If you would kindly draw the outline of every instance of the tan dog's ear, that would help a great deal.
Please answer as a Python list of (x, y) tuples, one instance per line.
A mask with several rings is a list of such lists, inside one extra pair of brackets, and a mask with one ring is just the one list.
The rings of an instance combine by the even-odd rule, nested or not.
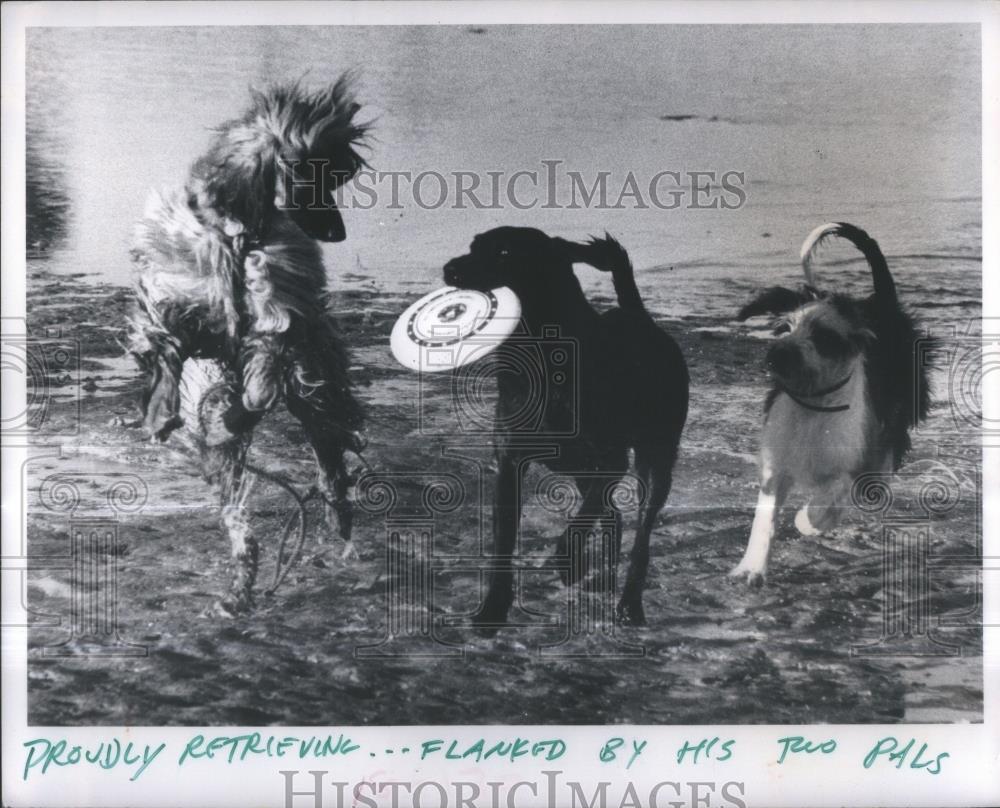
[(851, 341), (860, 348), (865, 348), (878, 340), (877, 333), (868, 328), (863, 328), (852, 333), (851, 337)]
[(815, 290), (808, 287), (802, 290), (791, 290), (784, 287), (771, 287), (762, 291), (753, 299), (742, 307), (736, 316), (739, 321), (744, 321), (751, 317), (764, 314), (777, 315), (794, 310), (808, 302), (817, 299), (817, 294)]

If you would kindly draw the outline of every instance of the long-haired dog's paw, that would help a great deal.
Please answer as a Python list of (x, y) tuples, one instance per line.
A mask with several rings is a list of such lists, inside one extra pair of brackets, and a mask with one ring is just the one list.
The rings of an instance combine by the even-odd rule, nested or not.
[(132, 418), (128, 418), (122, 415), (114, 415), (108, 422), (108, 426), (116, 428), (131, 429), (140, 429), (144, 427), (144, 419), (140, 416)]
[(163, 421), (151, 424), (147, 419), (147, 427), (154, 442), (165, 442), (174, 431), (184, 425), (184, 421), (178, 416), (174, 415)]
[(234, 619), (246, 614), (252, 610), (253, 604), (249, 598), (242, 597), (232, 594), (230, 594), (225, 597), (214, 601), (203, 613), (203, 616), (227, 619)]
[(352, 430), (346, 433), (346, 450), (350, 451), (358, 457), (366, 467), (367, 464), (362, 455), (369, 443), (367, 434), (361, 430)]

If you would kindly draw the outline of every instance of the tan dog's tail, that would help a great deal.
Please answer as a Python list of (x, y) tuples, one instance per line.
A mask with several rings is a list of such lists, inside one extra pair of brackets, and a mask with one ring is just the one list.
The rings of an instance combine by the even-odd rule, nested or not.
[(862, 229), (848, 223), (839, 222), (823, 224), (813, 230), (806, 239), (802, 246), (800, 255), (807, 284), (815, 286), (812, 262), (818, 248), (828, 237), (835, 236), (845, 238), (861, 251), (868, 263), (871, 271), (876, 298), (886, 304), (895, 304), (897, 300), (895, 284), (887, 266), (886, 260), (877, 242)]

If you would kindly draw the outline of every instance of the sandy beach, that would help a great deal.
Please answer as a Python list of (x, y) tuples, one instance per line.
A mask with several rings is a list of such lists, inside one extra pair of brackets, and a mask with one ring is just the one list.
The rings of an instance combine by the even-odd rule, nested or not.
[[(56, 277), (37, 269), (29, 278), (28, 317), (33, 333), (73, 335), (83, 357), (79, 374), (49, 378), (48, 434), (33, 449), (28, 473), (31, 632), (29, 723), (38, 724), (148, 725), (152, 724), (325, 725), (448, 723), (859, 723), (979, 721), (982, 707), (981, 631), (976, 624), (977, 575), (961, 567), (936, 569), (926, 596), (935, 638), (957, 655), (879, 657), (852, 654), (851, 648), (877, 642), (883, 633), (883, 603), (894, 594), (882, 575), (882, 538), (877, 517), (859, 513), (827, 537), (800, 539), (784, 515), (765, 588), (753, 591), (725, 577), (744, 547), (756, 494), (755, 449), (763, 385), (763, 341), (717, 317), (657, 318), (679, 341), (692, 370), (692, 407), (675, 476), (676, 486), (653, 534), (645, 629), (616, 630), (607, 622), (566, 639), (568, 609), (583, 604), (600, 613), (602, 594), (565, 588), (542, 564), (561, 525), (559, 517), (528, 501), (522, 526), (523, 584), (520, 602), (532, 627), (505, 629), (493, 640), (453, 624), (478, 606), (479, 575), (469, 560), (488, 546), (489, 446), (477, 438), (463, 460), (443, 456), (453, 400), (448, 375), (423, 379), (393, 363), (387, 339), (396, 316), (415, 295), (386, 294), (375, 278), (357, 278), (336, 297), (336, 319), (353, 351), (355, 385), (369, 412), (371, 474), (398, 474), (400, 503), (392, 514), (360, 512), (355, 532), (360, 558), (341, 559), (340, 541), (319, 544), (312, 530), (302, 558), (273, 598), (260, 594), (254, 613), (229, 621), (208, 614), (227, 583), (228, 545), (218, 527), (213, 495), (189, 457), (175, 445), (155, 446), (135, 427), (138, 378), (117, 344), (130, 292), (86, 278)], [(118, 657), (49, 656), (86, 648), (87, 637), (72, 637), (71, 572), (51, 560), (66, 557), (69, 533), (82, 521), (117, 519)], [(959, 499), (946, 515), (929, 520), (931, 554), (968, 557), (977, 547), (976, 449), (951, 449), (946, 465), (957, 474)], [(313, 470), (301, 432), (285, 414), (275, 413), (259, 429), (254, 453), (264, 467), (306, 487)], [(430, 551), (390, 536), (389, 520), (420, 517), (420, 482), (436, 475), (461, 480), (466, 496), (460, 507), (435, 517)], [(257, 494), (255, 526), (263, 544), (261, 584), (272, 577), (279, 526), (293, 504), (287, 494), (265, 483)], [(917, 440), (908, 475), (892, 486), (900, 507), (911, 507), (920, 486), (939, 472), (938, 446)], [(47, 479), (66, 474), (85, 477), (76, 512), (53, 511), (38, 499)], [(108, 511), (104, 490), (121, 474), (138, 476), (148, 493), (144, 507), (118, 514)], [(423, 575), (435, 583), (431, 608), (418, 598), (394, 611), (397, 642), (387, 643), (387, 597)], [(421, 638), (419, 627), (433, 625), (434, 643)], [(488, 501), (477, 499), (480, 467)], [(416, 651), (443, 656), (398, 656)]]

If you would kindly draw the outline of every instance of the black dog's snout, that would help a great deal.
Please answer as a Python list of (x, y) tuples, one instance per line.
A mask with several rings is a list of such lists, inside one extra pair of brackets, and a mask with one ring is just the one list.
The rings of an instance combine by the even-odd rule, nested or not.
[(770, 349), (767, 355), (766, 362), (769, 369), (780, 375), (784, 375), (794, 370), (800, 365), (802, 357), (800, 349), (794, 342), (779, 342)]
[(456, 286), (460, 284), (462, 274), (461, 270), (460, 259), (452, 259), (444, 266), (443, 273), (445, 282), (449, 285)]

